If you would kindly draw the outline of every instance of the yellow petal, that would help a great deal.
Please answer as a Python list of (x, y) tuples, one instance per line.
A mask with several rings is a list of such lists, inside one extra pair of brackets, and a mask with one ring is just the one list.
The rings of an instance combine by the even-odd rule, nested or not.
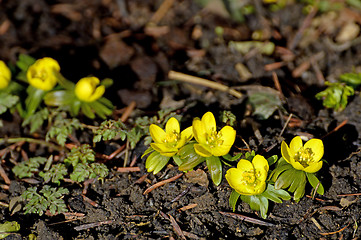
[(322, 140), (318, 139), (311, 139), (305, 143), (304, 148), (311, 148), (313, 153), (316, 154), (313, 157), (314, 162), (318, 162), (323, 157), (324, 151), (324, 146)]
[(162, 155), (170, 157), (175, 155), (177, 153), (178, 149), (176, 148), (170, 148), (164, 144), (158, 143), (152, 143), (150, 144), (153, 149), (158, 152)]
[(184, 144), (191, 140), (193, 136), (193, 130), (192, 126), (191, 126), (187, 128), (181, 132), (181, 136), (179, 141), (177, 145), (177, 148), (181, 148)]
[(292, 157), (298, 152), (301, 147), (303, 147), (303, 143), (301, 138), (298, 136), (297, 136), (293, 138), (290, 144), (290, 150), (289, 152), (291, 157)]
[(254, 171), (254, 167), (252, 163), (250, 161), (243, 159), (242, 159), (238, 162), (237, 167), (237, 169), (241, 170), (243, 172), (247, 172)]
[(248, 192), (249, 190), (245, 189), (248, 187), (244, 184), (243, 173), (243, 171), (237, 168), (230, 168), (226, 173), (225, 177), (227, 180), (230, 186), (238, 192), (238, 193), (243, 194), (244, 192)]
[(253, 190), (253, 194), (250, 195), (256, 195), (260, 194), (264, 192), (266, 187), (266, 182), (261, 182), (255, 186)]
[(293, 167), (294, 168), (298, 170), (300, 170), (304, 171), (305, 168), (298, 162), (293, 160), (293, 158), (292, 158), (290, 163)]
[(154, 124), (151, 124), (149, 128), (149, 131), (154, 142), (159, 143), (163, 143), (166, 137), (166, 134), (164, 130), (158, 126)]
[(253, 158), (252, 163), (253, 165), (256, 173), (260, 175), (257, 175), (257, 179), (261, 181), (266, 181), (269, 168), (268, 162), (264, 157), (260, 155), (257, 155)]
[(166, 124), (166, 133), (169, 134), (173, 133), (174, 132), (179, 133), (180, 131), (180, 126), (178, 120), (175, 118), (173, 117), (169, 119)]
[(11, 72), (10, 70), (4, 62), (0, 60), (0, 89), (4, 89), (8, 86), (11, 79)]
[(210, 133), (214, 131), (216, 131), (216, 123), (213, 113), (209, 112), (208, 112), (204, 114), (201, 120), (205, 127), (205, 131), (208, 133)]
[(308, 166), (309, 167), (304, 168), (303, 172), (304, 171), (310, 173), (314, 173), (318, 171), (322, 168), (323, 162), (324, 161), (319, 161), (315, 163)]
[(87, 77), (80, 79), (76, 85), (75, 86), (75, 94), (79, 100), (86, 102), (92, 102), (98, 99), (104, 94), (105, 90), (105, 86), (98, 86), (100, 82), (99, 78), (93, 77)]
[(213, 148), (210, 149), (212, 154), (212, 155), (217, 156), (223, 156), (227, 154), (230, 150), (230, 149), (232, 146), (233, 145), (228, 146), (222, 145), (221, 146), (217, 146)]
[(291, 163), (290, 151), (288, 146), (284, 140), (281, 145), (281, 152), (282, 156), (286, 162)]
[(212, 153), (206, 148), (202, 145), (200, 144), (194, 144), (194, 149), (197, 154), (204, 157), (208, 157), (212, 156)]
[(90, 97), (89, 96), (88, 102), (92, 102), (97, 100), (102, 97), (105, 91), (105, 86), (101, 85), (102, 86), (97, 87)]
[(232, 127), (228, 126), (224, 126), (220, 131), (222, 137), (221, 138), (223, 141), (223, 145), (228, 145), (232, 146), (234, 143), (236, 135), (236, 132)]
[(203, 124), (199, 118), (195, 118), (192, 123), (193, 131), (194, 136), (197, 142), (201, 144), (205, 144), (206, 142), (206, 132)]

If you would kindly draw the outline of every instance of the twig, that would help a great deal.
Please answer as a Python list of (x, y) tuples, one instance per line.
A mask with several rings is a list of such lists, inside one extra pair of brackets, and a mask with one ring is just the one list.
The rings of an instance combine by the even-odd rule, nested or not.
[(344, 231), (350, 224), (349, 222), (346, 226), (337, 231), (325, 233), (320, 233), (321, 235), (326, 236), (331, 235)]
[(85, 230), (91, 228), (96, 227), (107, 224), (110, 224), (114, 222), (114, 220), (107, 220), (109, 221), (104, 221), (93, 223), (85, 224), (78, 226), (74, 227), (74, 230), (78, 231)]
[(295, 36), (289, 44), (288, 49), (293, 50), (298, 44), (304, 32), (310, 25), (314, 16), (315, 16), (318, 10), (318, 8), (317, 7), (313, 7), (312, 11), (307, 15), (303, 22), (301, 26), (298, 30)]
[(7, 175), (5, 171), (1, 165), (0, 163), (0, 175), (4, 180), (7, 185), (10, 185), (11, 181)]
[(140, 168), (138, 167), (118, 167), (117, 170), (117, 172), (125, 173), (128, 172), (139, 172), (140, 170)]
[(99, 207), (99, 204), (98, 204), (94, 201), (82, 194), (83, 199), (84, 201), (89, 203), (90, 204), (94, 207)]
[(64, 148), (60, 147), (57, 145), (51, 143), (44, 140), (30, 138), (26, 138), (24, 137), (22, 138), (0, 138), (0, 143), (3, 142), (11, 143), (15, 143), (24, 141), (26, 142), (38, 144), (48, 146), (46, 147), (52, 148), (60, 152), (64, 150)]
[(238, 98), (242, 98), (242, 93), (239, 92), (229, 87), (219, 83), (202, 78), (197, 77), (178, 72), (172, 71), (171, 70), (168, 74), (168, 78), (171, 79), (185, 82), (200, 85), (218, 90), (225, 92), (227, 92), (234, 96)]
[(132, 113), (136, 106), (136, 102), (134, 101), (132, 101), (126, 108), (120, 119), (122, 122), (126, 122), (126, 121), (129, 117), (131, 113)]
[(185, 211), (196, 207), (198, 204), (194, 203), (192, 204), (190, 204), (186, 206), (182, 207), (177, 210), (181, 211)]
[(125, 149), (126, 145), (127, 144), (124, 144), (121, 146), (112, 153), (109, 155), (103, 154), (101, 154), (97, 157), (103, 158), (101, 159), (109, 160), (113, 159), (116, 155)]
[(328, 136), (332, 133), (337, 131), (342, 127), (347, 124), (348, 120), (347, 119), (342, 122), (332, 130), (328, 133), (322, 137), (320, 138), (322, 139)]
[(174, 2), (174, 0), (164, 0), (160, 7), (158, 9), (152, 17), (151, 16), (150, 22), (156, 24), (158, 24), (165, 15), (169, 10), (172, 6)]
[(238, 214), (225, 212), (219, 211), (220, 214), (230, 217), (240, 220), (253, 223), (256, 224), (264, 226), (268, 226), (271, 227), (276, 225), (274, 224), (257, 219), (253, 218)]
[(174, 230), (179, 237), (185, 240), (186, 240), (186, 239), (181, 229), (176, 221), (173, 217), (172, 215), (168, 214), (169, 218), (170, 221)]
[(283, 94), (281, 86), (277, 75), (276, 72), (273, 71), (272, 73), (272, 77), (274, 82), (275, 87), (278, 91), (279, 92), (282, 99), (286, 99), (285, 98)]
[(284, 126), (279, 135), (279, 137), (281, 137), (285, 130), (292, 117), (293, 114), (291, 113), (288, 118)]
[(183, 176), (183, 173), (181, 173), (173, 177), (162, 181), (155, 184), (148, 188), (144, 191), (143, 195), (145, 195), (157, 188), (164, 185), (168, 183), (176, 180), (182, 176)]

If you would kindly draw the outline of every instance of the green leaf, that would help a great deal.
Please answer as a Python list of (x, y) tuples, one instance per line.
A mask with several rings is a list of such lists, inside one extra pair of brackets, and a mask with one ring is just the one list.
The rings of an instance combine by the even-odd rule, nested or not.
[(86, 163), (94, 162), (95, 160), (95, 153), (90, 146), (91, 145), (85, 144), (83, 144), (79, 147), (75, 148), (75, 147), (70, 150), (72, 151), (68, 154), (67, 158), (64, 159), (64, 162), (67, 166), (72, 165), (74, 168), (77, 164), (81, 163), (85, 164)]
[(282, 189), (275, 189), (275, 188), (272, 184), (268, 184), (266, 189), (261, 195), (274, 202), (281, 203), (282, 203), (282, 198), (283, 200), (287, 200), (291, 199), (291, 197), (288, 192)]
[(179, 170), (182, 171), (187, 171), (192, 169), (206, 160), (206, 158), (201, 156), (196, 153), (193, 146), (194, 144), (194, 142), (187, 144), (180, 149), (178, 153), (183, 162), (179, 167)]
[(13, 173), (19, 178), (32, 177), (34, 173), (39, 171), (40, 164), (41, 165), (46, 164), (47, 158), (41, 157), (33, 157), (26, 161), (24, 161), (18, 164), (14, 167), (12, 169)]
[(150, 147), (146, 150), (145, 151), (141, 157), (142, 158), (153, 151), (155, 150), (151, 147)]
[(224, 122), (222, 123), (227, 124), (231, 126), (234, 126), (236, 122), (236, 116), (230, 111), (225, 110), (223, 111), (222, 112), (220, 116), (221, 116), (221, 122)]
[(241, 153), (237, 154), (238, 155), (232, 157), (230, 154), (223, 155), (222, 158), (223, 158), (228, 161), (235, 161), (239, 159), (240, 159), (243, 154), (244, 153)]
[(287, 163), (288, 164), (284, 164), (280, 163), (282, 164), (278, 164), (276, 168), (272, 171), (269, 177), (269, 179), (271, 179), (274, 183), (278, 179), (279, 175), (285, 171), (293, 168), (292, 165), (291, 165)]
[(17, 62), (16, 63), (17, 67), (18, 67), (24, 72), (26, 72), (30, 65), (31, 66), (34, 62), (35, 64), (36, 59), (33, 58), (28, 55), (24, 54), (20, 54)]
[(56, 116), (54, 121), (46, 135), (46, 141), (48, 141), (53, 138), (55, 137), (59, 145), (64, 146), (67, 139), (76, 129), (83, 129), (83, 128), (79, 120), (75, 118), (69, 119), (65, 118), (67, 114), (61, 114), (61, 113)]
[(9, 233), (16, 232), (20, 230), (20, 224), (18, 222), (14, 221), (10, 222), (8, 221), (4, 222), (6, 223), (0, 224), (0, 230), (1, 234), (0, 235), (0, 239), (6, 238), (9, 234)]
[(29, 118), (32, 114), (33, 115), (43, 100), (44, 97), (46, 93), (47, 92), (42, 90), (31, 86), (30, 85), (27, 89), (28, 97), (25, 99), (26, 111), (25, 119)]
[(43, 172), (43, 171), (39, 173), (39, 176), (43, 178), (45, 183), (47, 183), (50, 181), (56, 184), (60, 185), (60, 180), (63, 180), (65, 175), (69, 174), (68, 173), (68, 171), (64, 164), (60, 163), (53, 165), (49, 171)]
[(299, 180), (298, 178), (298, 182), (299, 184), (294, 193), (294, 200), (297, 202), (304, 196), (306, 183), (306, 174), (301, 174)]
[(361, 73), (345, 73), (341, 75), (339, 77), (341, 81), (346, 83), (354, 88), (357, 88), (360, 84), (361, 86)]
[(256, 211), (260, 211), (261, 217), (265, 219), (267, 216), (268, 206), (269, 204), (268, 199), (261, 194), (259, 195), (252, 195), (248, 196), (244, 195), (241, 195), (241, 200), (249, 204), (251, 209)]
[(222, 165), (220, 160), (219, 157), (213, 156), (209, 156), (211, 157), (206, 157), (206, 161), (207, 165), (209, 171), (214, 184), (217, 186), (221, 183), (222, 177)]
[(278, 94), (276, 94), (269, 92), (253, 92), (255, 93), (250, 93), (249, 100), (254, 109), (253, 115), (257, 116), (261, 119), (268, 119), (277, 109), (282, 107), (282, 102), (280, 99)]
[(159, 171), (163, 169), (165, 165), (169, 162), (170, 157), (167, 157), (162, 155), (158, 152), (154, 151), (148, 157), (146, 161), (146, 167), (148, 172), (153, 172), (153, 174), (157, 174)]
[(64, 106), (72, 104), (76, 99), (74, 93), (70, 91), (62, 90), (57, 90), (49, 92), (44, 96), (44, 101), (46, 105), (51, 106)]
[(276, 155), (274, 155), (268, 158), (267, 159), (269, 166), (270, 166), (276, 163), (278, 159), (278, 156)]
[(238, 199), (240, 196), (240, 194), (234, 190), (233, 190), (231, 194), (229, 199), (229, 203), (232, 208), (233, 212), (235, 211), (236, 204)]
[(317, 193), (319, 193), (321, 195), (325, 194), (324, 193), (324, 188), (320, 181), (319, 180), (314, 173), (306, 173), (306, 174), (308, 181), (314, 189), (317, 189)]
[(41, 110), (28, 117), (23, 121), (22, 126), (30, 125), (30, 133), (33, 133), (41, 127), (46, 119), (48, 119), (49, 114), (49, 110), (46, 108), (45, 108)]
[(9, 109), (13, 107), (18, 103), (20, 97), (12, 95), (6, 92), (0, 92), (0, 114), (1, 114), (5, 112)]

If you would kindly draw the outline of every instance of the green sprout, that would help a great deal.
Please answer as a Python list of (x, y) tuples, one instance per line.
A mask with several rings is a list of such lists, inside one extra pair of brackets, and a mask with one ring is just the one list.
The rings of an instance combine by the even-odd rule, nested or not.
[(340, 111), (344, 110), (348, 102), (348, 97), (354, 95), (354, 89), (351, 87), (344, 83), (337, 82), (335, 83), (325, 82), (325, 83), (328, 87), (323, 91), (319, 92), (315, 97), (319, 100), (323, 100), (323, 105), (328, 108), (332, 108), (336, 111)]
[(62, 199), (64, 195), (69, 194), (69, 190), (65, 188), (61, 187), (59, 189), (55, 188), (46, 185), (38, 192), (36, 187), (31, 187), (24, 191), (21, 196), (23, 200), (27, 202), (24, 208), (25, 214), (29, 214), (35, 213), (42, 216), (46, 210), (49, 210), (52, 215), (63, 213), (68, 211), (65, 203), (63, 199)]
[(66, 175), (68, 174), (68, 170), (64, 164), (60, 163), (52, 165), (51, 169), (47, 171), (41, 171), (39, 174), (39, 176), (43, 178), (45, 183), (47, 183), (51, 181), (53, 183), (60, 185), (60, 180), (63, 180)]
[(71, 149), (71, 151), (68, 155), (67, 158), (64, 159), (64, 163), (68, 166), (71, 165), (74, 167), (79, 163), (83, 163), (94, 162), (95, 160), (95, 153), (90, 146), (91, 145), (86, 144), (82, 144), (80, 147), (76, 147)]
[(103, 179), (107, 176), (109, 171), (107, 167), (104, 164), (100, 163), (90, 163), (92, 164), (86, 163), (80, 163), (75, 166), (75, 167), (73, 171), (70, 175), (70, 179), (77, 182), (82, 182), (86, 180), (87, 179), (92, 179), (94, 178)]

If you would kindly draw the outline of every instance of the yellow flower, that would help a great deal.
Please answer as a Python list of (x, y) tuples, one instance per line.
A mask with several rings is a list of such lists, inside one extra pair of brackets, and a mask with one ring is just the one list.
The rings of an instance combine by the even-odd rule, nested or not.
[(36, 61), (34, 64), (29, 67), (26, 75), (30, 85), (31, 85), (36, 88), (46, 91), (53, 89), (56, 84), (58, 79), (57, 75), (60, 71), (60, 67), (57, 61), (51, 58), (47, 57), (46, 57)]
[(2, 61), (0, 59), (0, 89), (4, 89), (8, 86), (11, 79), (11, 73), (9, 69), (6, 64)]
[(314, 173), (318, 171), (322, 168), (323, 161), (321, 159), (324, 153), (324, 146), (322, 140), (318, 139), (312, 139), (308, 141), (303, 145), (302, 139), (298, 135), (291, 140), (290, 147), (283, 141), (281, 145), (281, 152), (284, 159), (296, 169), (304, 171), (310, 173)]
[(158, 126), (154, 124), (150, 125), (149, 129), (151, 136), (155, 143), (151, 143), (151, 147), (156, 151), (165, 156), (170, 157), (174, 156), (182, 146), (190, 140), (193, 137), (192, 128), (191, 126), (180, 132), (180, 128), (178, 120), (173, 117), (168, 120), (166, 124), (165, 131)]
[(242, 195), (257, 195), (263, 193), (266, 188), (266, 181), (269, 168), (268, 162), (264, 157), (260, 155), (256, 155), (251, 162), (247, 160), (241, 159), (238, 163), (236, 168), (232, 168), (228, 170), (225, 176), (230, 186), (238, 193)]
[(214, 116), (211, 112), (208, 112), (203, 115), (202, 119), (196, 118), (193, 121), (193, 133), (195, 138), (198, 143), (194, 144), (194, 148), (196, 153), (204, 157), (217, 156), (222, 156), (227, 154), (232, 146), (235, 140), (236, 135), (236, 131), (232, 127), (228, 126), (223, 127), (218, 133), (216, 130), (216, 122)]
[(75, 94), (79, 100), (86, 102), (91, 102), (95, 101), (100, 98), (104, 94), (105, 90), (105, 86), (101, 85), (98, 84), (100, 84), (100, 80), (98, 78), (94, 77), (86, 77), (79, 80), (75, 87)]

